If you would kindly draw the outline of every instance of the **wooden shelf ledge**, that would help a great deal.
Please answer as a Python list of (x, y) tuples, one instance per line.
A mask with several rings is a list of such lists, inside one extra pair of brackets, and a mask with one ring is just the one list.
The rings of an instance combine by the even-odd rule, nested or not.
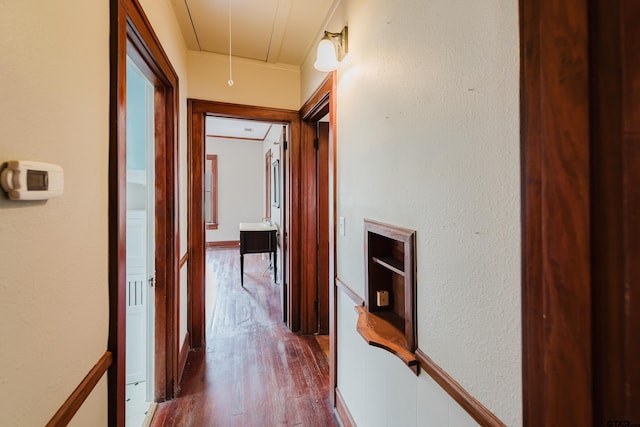
[(403, 262), (390, 257), (377, 257), (373, 256), (372, 258), (373, 262), (382, 266), (404, 277), (405, 276), (404, 267), (401, 263)]
[(407, 366), (417, 375), (419, 374), (419, 362), (414, 353), (408, 350), (404, 334), (400, 331), (388, 321), (374, 314), (367, 311), (365, 307), (356, 305), (355, 309), (358, 314), (357, 330), (369, 345), (375, 346), (386, 350), (397, 356)]

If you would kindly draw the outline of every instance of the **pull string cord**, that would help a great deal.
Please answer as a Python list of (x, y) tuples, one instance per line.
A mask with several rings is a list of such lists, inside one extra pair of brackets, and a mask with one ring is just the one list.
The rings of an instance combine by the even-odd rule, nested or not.
[(231, 37), (231, 0), (229, 0), (228, 3), (228, 9), (229, 31), (229, 79), (227, 83), (231, 88), (234, 84), (234, 82), (232, 76), (232, 58)]

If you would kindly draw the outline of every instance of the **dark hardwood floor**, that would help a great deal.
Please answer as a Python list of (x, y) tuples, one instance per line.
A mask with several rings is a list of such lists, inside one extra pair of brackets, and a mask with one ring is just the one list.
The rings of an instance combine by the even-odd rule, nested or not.
[(273, 283), (268, 266), (268, 258), (259, 254), (245, 255), (245, 288), (240, 287), (239, 249), (210, 249), (206, 255), (207, 341), (206, 349), (189, 353), (179, 397), (158, 406), (151, 426), (257, 426), (338, 426), (329, 399), (329, 369), (327, 361), (315, 338), (291, 333), (281, 321), (280, 286)]

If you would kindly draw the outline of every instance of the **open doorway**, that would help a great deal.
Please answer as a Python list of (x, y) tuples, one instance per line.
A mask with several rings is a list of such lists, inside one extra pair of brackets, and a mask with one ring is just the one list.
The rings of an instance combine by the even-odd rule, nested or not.
[(304, 284), (301, 291), (302, 296), (300, 309), (302, 333), (315, 333), (324, 351), (328, 340), (330, 397), (332, 404), (336, 402), (335, 389), (337, 377), (337, 368), (336, 287), (336, 143), (336, 72), (331, 72), (300, 109), (301, 127), (301, 165), (299, 173), (302, 188), (300, 216), (301, 228), (300, 248), (302, 256), (301, 276)]
[[(285, 123), (252, 120), (211, 115), (205, 115), (204, 170), (204, 220), (206, 256), (208, 260), (219, 255), (224, 258), (226, 252), (217, 249), (232, 248), (237, 251), (239, 245), (242, 252), (240, 225), (249, 226), (261, 230), (252, 232), (260, 241), (251, 243), (247, 255), (260, 257), (267, 260), (267, 267), (258, 272), (243, 272), (244, 256), (241, 251), (241, 266), (230, 272), (232, 281), (238, 279), (241, 285), (254, 274), (269, 278), (270, 282), (279, 289), (280, 300), (279, 305), (280, 317), (285, 320), (286, 306), (286, 293), (283, 286), (283, 226), (284, 222), (282, 196), (284, 192), (281, 162), (284, 157), (284, 148), (289, 138), (289, 125)], [(208, 262), (205, 273), (206, 322), (208, 326), (216, 304), (217, 284), (213, 278), (215, 274), (211, 269), (214, 263)], [(263, 239), (266, 247), (260, 246)]]
[[(126, 392), (127, 374), (147, 374), (147, 385), (151, 374), (153, 382), (153, 392), (144, 394), (155, 401), (163, 401), (174, 397), (178, 386), (178, 283), (179, 247), (177, 169), (178, 147), (178, 77), (137, 1), (123, 0), (111, 4), (112, 29), (111, 34), (110, 116), (111, 120), (109, 155), (109, 293), (110, 313), (108, 349), (114, 360), (109, 370), (109, 394), (108, 425), (126, 425)], [(144, 102), (152, 102), (154, 107), (144, 114), (153, 116), (153, 122), (143, 121), (149, 137), (144, 142), (145, 169), (143, 173), (128, 173), (127, 157), (127, 122), (136, 120), (127, 116), (127, 88), (130, 83), (127, 68), (127, 62), (133, 63), (140, 75), (144, 76)], [(127, 359), (127, 321), (135, 323), (128, 313), (128, 299), (133, 296), (134, 305), (130, 311), (145, 312), (153, 307), (147, 303), (153, 301), (155, 307), (152, 326), (149, 317), (137, 323), (147, 323), (146, 335), (154, 337), (153, 350), (146, 352), (146, 366), (127, 372), (127, 364), (133, 362)], [(137, 241), (145, 247), (145, 251), (136, 251), (130, 246), (130, 254), (135, 254), (136, 261), (127, 258), (127, 233), (128, 211), (136, 211), (126, 201), (141, 187), (146, 187), (139, 199), (144, 201), (144, 213), (138, 216), (139, 229)], [(129, 262), (134, 268), (137, 261), (140, 277), (132, 281), (132, 293), (128, 288), (128, 274), (134, 274), (135, 269), (126, 270)], [(146, 287), (146, 309), (135, 303), (136, 291), (143, 302)], [(145, 152), (151, 134), (153, 141), (153, 156)], [(150, 290), (148, 280), (155, 276), (154, 288)], [(146, 339), (141, 347), (152, 345)], [(151, 164), (158, 174), (151, 173)], [(147, 98), (148, 90), (154, 93)], [(148, 192), (153, 187), (153, 194)]]
[[(280, 235), (283, 255), (282, 288), (285, 293), (286, 325), (291, 330), (305, 332), (303, 325), (315, 325), (309, 333), (316, 333), (319, 329), (316, 314), (310, 315), (316, 295), (317, 272), (316, 229), (317, 218), (315, 214), (316, 204), (315, 189), (312, 198), (308, 188), (316, 185), (316, 157), (313, 142), (317, 132), (317, 122), (328, 114), (334, 126), (330, 126), (327, 136), (328, 198), (327, 220), (328, 232), (322, 232), (328, 239), (328, 297), (329, 353), (329, 366), (330, 400), (334, 405), (336, 377), (335, 287), (335, 102), (334, 97), (335, 73), (331, 73), (300, 111), (291, 111), (192, 99), (188, 100), (189, 136), (188, 162), (190, 170), (188, 227), (189, 253), (189, 311), (188, 328), (192, 348), (199, 349), (205, 346), (206, 315), (205, 276), (206, 263), (205, 258), (206, 236), (204, 222), (204, 209), (205, 125), (207, 116), (226, 117), (285, 124), (289, 126), (288, 140), (284, 143), (280, 165), (283, 183), (283, 189), (281, 205), (284, 210), (282, 227)], [(301, 123), (305, 121), (304, 142)], [(311, 167), (314, 173), (305, 173)]]
[(303, 116), (301, 138), (303, 195), (304, 205), (301, 214), (303, 233), (302, 253), (303, 259), (303, 276), (301, 316), (301, 333), (316, 335), (320, 344), (328, 349), (329, 321), (329, 297), (331, 280), (329, 272), (330, 254), (329, 238), (331, 234), (329, 220), (331, 208), (329, 193), (329, 149), (330, 127), (327, 103), (311, 115)]
[[(292, 257), (299, 257), (299, 251), (290, 249), (289, 238), (292, 230), (300, 224), (291, 220), (291, 212), (297, 210), (297, 206), (291, 205), (298, 200), (291, 196), (291, 162), (297, 162), (298, 148), (289, 142), (299, 140), (299, 120), (297, 111), (291, 111), (196, 100), (189, 100), (190, 138), (188, 160), (190, 169), (188, 238), (190, 250), (189, 259), (189, 333), (192, 349), (204, 348), (208, 297), (205, 291), (206, 275), (205, 250), (207, 246), (224, 245), (239, 245), (239, 217), (222, 226), (224, 220), (222, 187), (217, 188), (218, 203), (216, 228), (212, 230), (206, 225), (204, 204), (206, 189), (207, 133), (216, 134), (207, 130), (207, 122), (219, 118), (234, 119), (246, 122), (246, 126), (240, 126), (240, 131), (244, 133), (244, 128), (258, 128), (257, 124), (271, 126), (274, 137), (265, 144), (254, 146), (256, 166), (249, 169), (240, 163), (236, 164), (224, 153), (209, 153), (217, 156), (218, 183), (222, 186), (223, 168), (231, 166), (238, 175), (234, 184), (227, 187), (233, 200), (248, 198), (238, 188), (237, 184), (251, 179), (249, 173), (257, 174), (258, 187), (253, 188), (256, 194), (250, 202), (254, 203), (252, 216), (242, 220), (250, 222), (260, 221), (268, 216), (266, 211), (265, 156), (271, 150), (271, 184), (280, 179), (279, 192), (270, 192), (271, 202), (270, 222), (274, 221), (276, 215), (281, 218), (278, 241), (281, 264), (276, 266), (278, 271), (276, 280), (281, 287), (287, 324), (291, 327), (293, 305), (298, 301), (294, 283), (298, 283), (298, 275), (293, 269)], [(239, 144), (237, 139), (228, 138), (228, 145)], [(217, 242), (207, 236), (216, 235)], [(256, 145), (255, 141), (247, 142)]]
[(154, 336), (155, 306), (154, 295), (155, 267), (155, 170), (154, 166), (155, 152), (154, 117), (154, 87), (130, 58), (127, 56), (127, 99), (126, 180), (126, 325), (126, 426), (137, 427), (143, 425), (151, 404), (154, 400)]

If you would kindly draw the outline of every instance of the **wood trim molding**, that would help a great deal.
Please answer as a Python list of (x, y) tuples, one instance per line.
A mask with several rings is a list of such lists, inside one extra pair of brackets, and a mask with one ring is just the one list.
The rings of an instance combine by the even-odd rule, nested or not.
[[(561, 4), (542, 0), (520, 1), (520, 80), (522, 270), (522, 336), (523, 422), (525, 426), (554, 425), (591, 425), (593, 416), (592, 395), (592, 313), (591, 240), (590, 185), (591, 161), (596, 162), (590, 147), (590, 69), (591, 43), (597, 33), (591, 29), (591, 3), (583, 0), (570, 0)], [(616, 6), (607, 4), (607, 8), (613, 10)]]
[(127, 25), (127, 14), (124, 7), (119, 0), (110, 0), (110, 88), (109, 173), (109, 250), (109, 328), (108, 349), (112, 356), (114, 367), (108, 371), (108, 425), (120, 427), (125, 425), (125, 407), (126, 373), (124, 365), (126, 358), (124, 342), (126, 313), (126, 293), (120, 283), (126, 283), (126, 244), (120, 236), (126, 234), (126, 195), (123, 188), (126, 192), (126, 127), (123, 123), (125, 119), (126, 91), (125, 81), (126, 75)]
[[(318, 175), (321, 169), (319, 163), (320, 153), (315, 147), (319, 120), (330, 112), (330, 101), (333, 79), (333, 73), (326, 77), (322, 83), (300, 109), (301, 125), (300, 158), (299, 180), (300, 184), (300, 209), (296, 212), (300, 222), (300, 233), (298, 237), (300, 244), (300, 275), (301, 279), (300, 296), (300, 332), (305, 333), (315, 333), (318, 329), (318, 322), (315, 304), (317, 297), (319, 266), (319, 258), (324, 258), (320, 251), (326, 250), (320, 240), (319, 229), (325, 225), (319, 222), (319, 194)], [(329, 135), (329, 145), (335, 140), (335, 135)], [(329, 193), (329, 205), (335, 205)], [(330, 127), (330, 132), (335, 129), (335, 122)], [(329, 164), (332, 157), (329, 146)], [(327, 175), (332, 175), (330, 170)]]
[(185, 252), (183, 256), (181, 258), (179, 262), (179, 269), (183, 269), (181, 268), (187, 263), (189, 256), (188, 252)]
[[(421, 368), (427, 373), (473, 418), (481, 425), (486, 426), (506, 426), (500, 420), (469, 393), (456, 381), (422, 351), (419, 347), (414, 354), (419, 363)], [(364, 299), (361, 297), (339, 278), (336, 278), (336, 286), (350, 298), (357, 306), (364, 306)], [(339, 388), (336, 388), (336, 409), (340, 417), (344, 419), (341, 413), (340, 407), (341, 405), (348, 415), (348, 410), (339, 392)], [(354, 422), (351, 418), (347, 422)], [(346, 426), (350, 425), (342, 423)]]
[(240, 242), (239, 240), (236, 240), (232, 241), (220, 241), (206, 242), (205, 247), (206, 245), (206, 249), (225, 248), (231, 248), (238, 247), (240, 246)]
[(69, 423), (100, 380), (112, 364), (113, 360), (112, 353), (107, 350), (98, 361), (59, 409), (46, 425), (48, 427), (67, 426)]
[(190, 348), (189, 344), (190, 342), (189, 332), (187, 331), (180, 350), (179, 355), (179, 367), (178, 384), (181, 384), (184, 371)]
[(425, 354), (422, 350), (418, 348), (415, 353), (415, 355), (424, 371), (430, 375), (476, 422), (483, 426), (498, 427), (507, 426), (501, 421), (468, 392), (444, 370)]
[(336, 398), (336, 406), (335, 404), (337, 418), (342, 427), (357, 427), (357, 426), (349, 410), (339, 389), (337, 386), (335, 390)]
[(356, 305), (360, 306), (364, 306), (366, 301), (361, 297), (339, 278), (336, 278), (336, 286), (352, 300)]

